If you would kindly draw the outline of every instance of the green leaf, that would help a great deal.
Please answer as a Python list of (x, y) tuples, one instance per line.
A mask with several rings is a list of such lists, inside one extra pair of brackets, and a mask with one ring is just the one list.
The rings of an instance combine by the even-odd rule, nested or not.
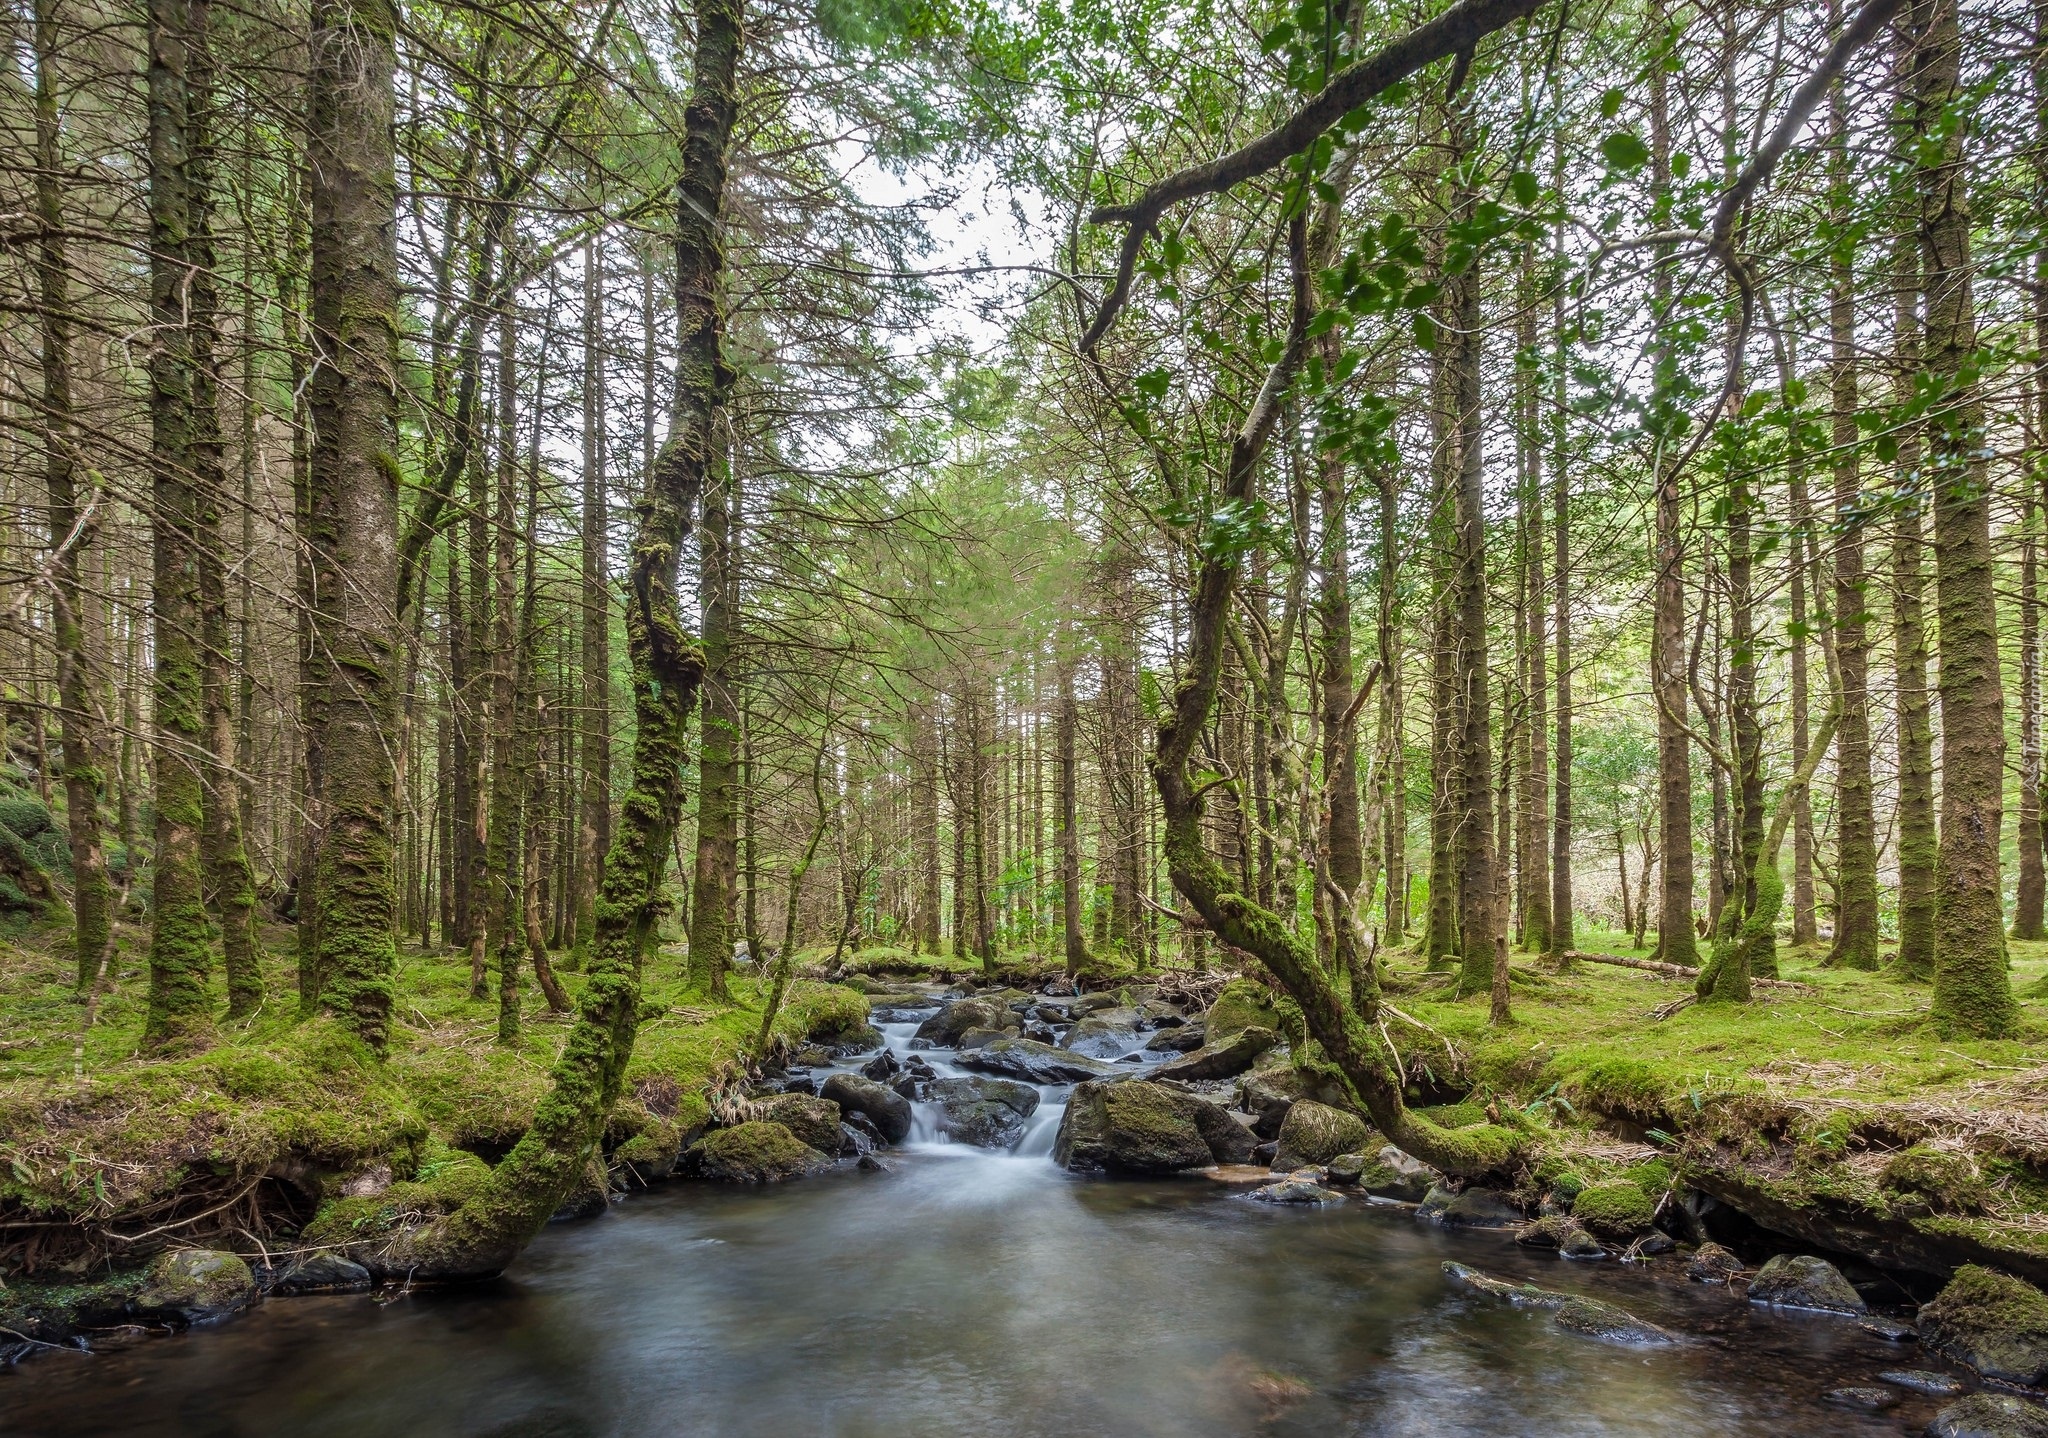
[(1274, 26), (1262, 36), (1260, 41), (1262, 52), (1270, 56), (1289, 42), (1297, 31), (1293, 21), (1283, 20)]
[(1515, 171), (1511, 177), (1511, 188), (1517, 204), (1525, 207), (1534, 206), (1540, 194), (1540, 186), (1535, 176), (1527, 171)]
[(1432, 317), (1424, 311), (1418, 311), (1412, 315), (1411, 323), (1413, 334), (1417, 345), (1424, 350), (1434, 352), (1437, 340), (1437, 327)]
[(1619, 131), (1606, 137), (1601, 143), (1601, 153), (1610, 167), (1617, 170), (1630, 171), (1639, 168), (1649, 160), (1649, 153), (1642, 141), (1631, 132)]
[(1618, 114), (1625, 98), (1625, 92), (1619, 87), (1610, 87), (1602, 93), (1599, 104), (1599, 112), (1602, 119), (1611, 120)]
[(1874, 450), (1880, 462), (1889, 464), (1896, 461), (1900, 449), (1897, 437), (1891, 434), (1882, 434), (1875, 439)]
[(1135, 388), (1142, 394), (1154, 399), (1164, 398), (1170, 383), (1170, 373), (1162, 367), (1150, 370), (1135, 376), (1133, 382)]

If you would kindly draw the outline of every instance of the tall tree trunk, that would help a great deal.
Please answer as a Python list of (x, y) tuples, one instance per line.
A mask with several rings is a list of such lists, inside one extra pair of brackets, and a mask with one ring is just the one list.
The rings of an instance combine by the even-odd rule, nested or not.
[(498, 1037), (501, 1044), (513, 1044), (520, 1034), (523, 957), (520, 810), (522, 796), (519, 769), (517, 558), (521, 540), (518, 509), (517, 419), (518, 387), (516, 318), (508, 294), (500, 315), (497, 364), (498, 436), (493, 520), (490, 726), (491, 740), (488, 825), (486, 839), (486, 935), (498, 977)]
[(329, 664), (324, 732), (320, 737), (323, 823), (317, 891), (322, 1001), (367, 1044), (381, 1054), (388, 1032), (395, 962), (391, 819), (396, 797), (393, 754), (397, 716), (398, 459), (397, 279), (393, 132), (395, 13), (386, 0), (315, 0), (310, 51), (311, 329), (316, 361), (308, 391), (313, 430), (309, 485), (315, 495), (322, 568), (336, 579), (316, 610), (317, 642)]
[(1378, 722), (1380, 796), (1373, 813), (1382, 830), (1386, 891), (1382, 945), (1400, 946), (1406, 938), (1408, 875), (1406, 848), (1406, 784), (1403, 663), (1400, 641), (1398, 602), (1398, 493), (1396, 472), (1389, 466), (1378, 475), (1380, 546), (1379, 550), (1376, 637), (1381, 676)]
[(733, 693), (731, 657), (733, 580), (729, 544), (733, 480), (729, 454), (722, 438), (715, 443), (701, 504), (699, 587), (698, 599), (706, 668), (700, 696), (699, 790), (688, 969), (690, 982), (721, 1002), (727, 999), (726, 974), (733, 948), (732, 919), (735, 907), (737, 867), (737, 765), (738, 707)]
[[(1893, 643), (1897, 700), (1896, 742), (1898, 777), (1897, 831), (1899, 948), (1895, 967), (1902, 976), (1925, 983), (1933, 978), (1935, 957), (1935, 878), (1938, 854), (1931, 713), (1928, 682), (1929, 643), (1924, 617), (1923, 520), (1926, 498), (1921, 482), (1922, 435), (1918, 423), (1909, 423), (1900, 430), (1893, 478), (1900, 498), (1895, 511), (1891, 557), (1893, 593)], [(1916, 399), (1921, 359), (1918, 301), (1921, 269), (1916, 198), (1911, 216), (1904, 218), (1893, 245), (1893, 400), (1902, 410)], [(1910, 166), (1921, 139), (1910, 105), (1901, 105), (1907, 121), (1898, 127), (1893, 150), (1902, 168)], [(1896, 68), (1900, 91), (1909, 93), (1912, 82), (1913, 26), (1900, 25)]]
[(1834, 87), (1829, 141), (1832, 201), (1838, 224), (1830, 258), (1830, 366), (1835, 520), (1834, 615), (1838, 672), (1845, 691), (1836, 739), (1837, 913), (1830, 965), (1866, 970), (1878, 967), (1877, 860), (1868, 711), (1868, 653), (1857, 395), (1853, 227), (1847, 221), (1853, 177), (1848, 149), (1848, 114), (1842, 85)]
[(1928, 415), (1924, 455), (1934, 498), (1940, 706), (1942, 723), (1941, 812), (1937, 862), (1933, 1019), (1943, 1027), (1985, 1037), (2009, 1033), (2017, 1016), (2006, 964), (2000, 871), (2005, 736), (1982, 396), (1975, 375), (1977, 338), (1973, 300), (1968, 197), (1964, 174), (1966, 129), (1950, 116), (1961, 87), (1958, 0), (1915, 0), (1909, 23), (1915, 39), (1911, 99), (1922, 136), (1916, 169), (1925, 330), (1923, 357), (1926, 373), (1945, 387), (1944, 403)]
[(1519, 519), (1527, 551), (1527, 573), (1522, 599), (1527, 615), (1526, 747), (1522, 781), (1523, 811), (1518, 844), (1521, 856), (1524, 950), (1547, 954), (1551, 949), (1553, 889), (1547, 821), (1550, 807), (1548, 635), (1546, 621), (1547, 582), (1537, 337), (1535, 316), (1536, 292), (1533, 248), (1522, 252), (1516, 367), (1517, 432), (1522, 471), (1518, 499)]
[[(1802, 763), (1810, 745), (1808, 632), (1810, 628), (1804, 534), (1808, 520), (1803, 473), (1799, 467), (1791, 466), (1793, 538), (1787, 546), (1791, 623), (1789, 671), (1790, 684), (1792, 759), (1795, 768)], [(1814, 839), (1810, 795), (1801, 791), (1793, 821), (1794, 871), (1791, 938), (1795, 948), (1810, 945), (1817, 940), (1814, 880)]]
[(595, 903), (611, 824), (610, 681), (607, 461), (601, 255), (596, 239), (585, 246), (584, 335), (583, 471), (581, 546), (581, 694), (580, 735), (582, 788), (576, 839), (573, 923), (575, 952), (580, 963), (595, 933)]
[[(1653, 320), (1661, 334), (1654, 346), (1654, 379), (1660, 422), (1654, 483), (1655, 578), (1651, 679), (1658, 710), (1660, 849), (1662, 857), (1662, 886), (1659, 916), (1660, 954), (1664, 962), (1695, 967), (1698, 959), (1692, 912), (1694, 887), (1690, 740), (1684, 727), (1687, 699), (1681, 491), (1671, 426), (1675, 410), (1676, 359), (1661, 329), (1673, 321), (1669, 247), (1660, 245), (1653, 264)], [(1653, 182), (1661, 204), (1671, 189), (1671, 156), (1665, 67), (1661, 63), (1649, 66)], [(1663, 0), (1651, 0), (1648, 25), (1661, 55), (1667, 16)]]
[(252, 1014), (264, 998), (254, 922), (255, 882), (242, 831), (240, 787), (235, 778), (234, 667), (228, 606), (223, 511), (227, 502), (224, 451), (220, 422), (219, 349), (219, 292), (212, 230), (214, 147), (214, 77), (208, 0), (192, 0), (190, 8), (188, 163), (190, 226), (187, 254), (192, 268), (185, 293), (192, 332), (192, 478), (196, 519), (194, 546), (199, 594), (204, 744), (201, 761), (203, 819), (202, 853), (220, 920), (230, 1019)]
[(193, 483), (194, 359), (187, 307), (194, 200), (190, 167), (190, 66), (192, 7), (188, 0), (150, 0), (148, 11), (148, 145), (151, 313), (150, 380), (152, 525), (153, 711), (155, 738), (155, 867), (145, 1043), (158, 1048), (203, 1039), (212, 1025), (208, 993), (212, 956), (201, 885), (201, 843), (204, 817), (199, 758), (205, 738), (199, 595), (195, 549), (198, 505)]
[[(1489, 689), (1482, 395), (1482, 320), (1479, 277), (1475, 266), (1452, 279), (1459, 349), (1456, 372), (1459, 467), (1453, 508), (1454, 542), (1452, 603), (1456, 644), (1454, 674), (1457, 695), (1459, 800), (1456, 819), (1463, 993), (1492, 991), (1500, 917), (1495, 912), (1493, 773)], [(1477, 197), (1462, 189), (1456, 210), (1463, 215)]]
[(1059, 857), (1064, 965), (1069, 978), (1079, 975), (1091, 963), (1082, 928), (1081, 855), (1078, 825), (1078, 766), (1077, 743), (1079, 720), (1072, 659), (1065, 646), (1071, 637), (1063, 634), (1061, 651), (1056, 660), (1059, 711), (1057, 716)]
[(677, 566), (711, 459), (714, 417), (732, 377), (723, 360), (717, 300), (723, 253), (719, 235), (728, 149), (736, 108), (734, 77), (742, 36), (737, 0), (699, 0), (692, 98), (688, 105), (677, 213), (679, 347), (672, 429), (636, 506), (639, 522), (629, 559), (626, 631), (635, 711), (633, 781), (620, 814), (597, 905), (597, 934), (575, 1024), (556, 1062), (551, 1093), (537, 1106), (534, 1122), (477, 1193), (452, 1215), (379, 1247), (373, 1255), (382, 1270), (431, 1277), (476, 1276), (500, 1271), (541, 1228), (588, 1169), (623, 1081), (637, 1035), (643, 955), (661, 906), (661, 885), (681, 804), (684, 729), (703, 673), (702, 652), (688, 640), (676, 595)]
[(1569, 465), (1566, 448), (1568, 415), (1567, 367), (1561, 254), (1564, 234), (1560, 225), (1553, 242), (1560, 259), (1552, 283), (1552, 319), (1555, 349), (1551, 374), (1552, 443), (1555, 600), (1555, 777), (1551, 855), (1552, 875), (1550, 961), (1557, 968), (1567, 968), (1574, 945), (1574, 901), (1571, 851), (1573, 832), (1573, 718), (1570, 586), (1572, 567)]
[(35, 192), (39, 233), (35, 261), (40, 332), (45, 484), (49, 509), (53, 622), (69, 847), (72, 858), (76, 987), (84, 994), (97, 985), (109, 952), (113, 895), (106, 868), (99, 808), (104, 791), (104, 739), (96, 679), (97, 606), (82, 580), (82, 563), (99, 538), (98, 493), (79, 509), (72, 401), (70, 285), (61, 178), (63, 160), (57, 89), (59, 30), (56, 0), (35, 0), (33, 40), (35, 56)]

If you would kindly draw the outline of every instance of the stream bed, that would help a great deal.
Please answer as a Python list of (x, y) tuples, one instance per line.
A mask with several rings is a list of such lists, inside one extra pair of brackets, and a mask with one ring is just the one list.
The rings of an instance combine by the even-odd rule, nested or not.
[[(761, 1191), (680, 1182), (635, 1195), (594, 1220), (550, 1228), (503, 1279), (477, 1289), (271, 1300), (240, 1320), (93, 1354), (51, 1353), (0, 1375), (0, 1434), (65, 1435), (526, 1438), (739, 1438), (1140, 1435), (1769, 1435), (1918, 1433), (1938, 1404), (1917, 1395), (1880, 1415), (1829, 1406), (1822, 1391), (1923, 1362), (1916, 1345), (1887, 1343), (1843, 1319), (1755, 1310), (1731, 1293), (1608, 1263), (1578, 1264), (1516, 1247), (1506, 1233), (1439, 1230), (1403, 1207), (1355, 1200), (1330, 1208), (1269, 1207), (1206, 1177), (1114, 1182), (1065, 1174), (1047, 1156), (1066, 1090), (1051, 1087), (1013, 1155), (940, 1140), (923, 1104), (909, 1143), (885, 1154), (890, 1172), (839, 1171)], [(1603, 1344), (1451, 1284), (1440, 1268), (1450, 1258), (1497, 1275), (1599, 1296), (1688, 1336), (1681, 1346), (1644, 1350)], [(905, 1053), (911, 1025), (887, 1024), (890, 1049)], [(948, 1074), (950, 1054), (922, 1055)]]

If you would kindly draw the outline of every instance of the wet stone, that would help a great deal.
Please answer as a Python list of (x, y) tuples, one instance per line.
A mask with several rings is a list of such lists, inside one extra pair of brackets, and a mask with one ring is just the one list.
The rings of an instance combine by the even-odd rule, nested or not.
[(1882, 1382), (1937, 1396), (1954, 1396), (1964, 1392), (1967, 1385), (1955, 1376), (1924, 1369), (1894, 1369), (1881, 1372), (1877, 1375)]
[(1869, 1385), (1845, 1385), (1826, 1390), (1822, 1395), (1824, 1401), (1839, 1406), (1874, 1411), (1896, 1407), (1903, 1399), (1896, 1390)]

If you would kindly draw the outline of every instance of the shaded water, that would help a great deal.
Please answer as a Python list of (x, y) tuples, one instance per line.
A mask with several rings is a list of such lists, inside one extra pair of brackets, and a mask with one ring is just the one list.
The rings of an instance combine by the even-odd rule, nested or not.
[[(1824, 1406), (1821, 1390), (1920, 1358), (1838, 1319), (1760, 1314), (1722, 1291), (1524, 1252), (1503, 1235), (1442, 1232), (1393, 1207), (1354, 1202), (1331, 1210), (1273, 1209), (1205, 1179), (1114, 1183), (1065, 1175), (1039, 1152), (1005, 1156), (915, 1139), (884, 1175), (850, 1171), (762, 1192), (679, 1183), (635, 1198), (593, 1222), (550, 1229), (503, 1281), (469, 1292), (274, 1300), (238, 1322), (95, 1355), (49, 1354), (0, 1377), (0, 1433), (397, 1438), (418, 1434), (535, 1438), (1000, 1435), (1026, 1438), (1111, 1435), (1550, 1434), (1848, 1435), (1917, 1432), (1936, 1406), (1920, 1396), (1878, 1417)], [(1683, 1348), (1649, 1351), (1606, 1346), (1453, 1287), (1439, 1272), (1444, 1259), (1598, 1295), (1695, 1337)], [(1042, 1120), (1019, 1149), (1051, 1143)]]

